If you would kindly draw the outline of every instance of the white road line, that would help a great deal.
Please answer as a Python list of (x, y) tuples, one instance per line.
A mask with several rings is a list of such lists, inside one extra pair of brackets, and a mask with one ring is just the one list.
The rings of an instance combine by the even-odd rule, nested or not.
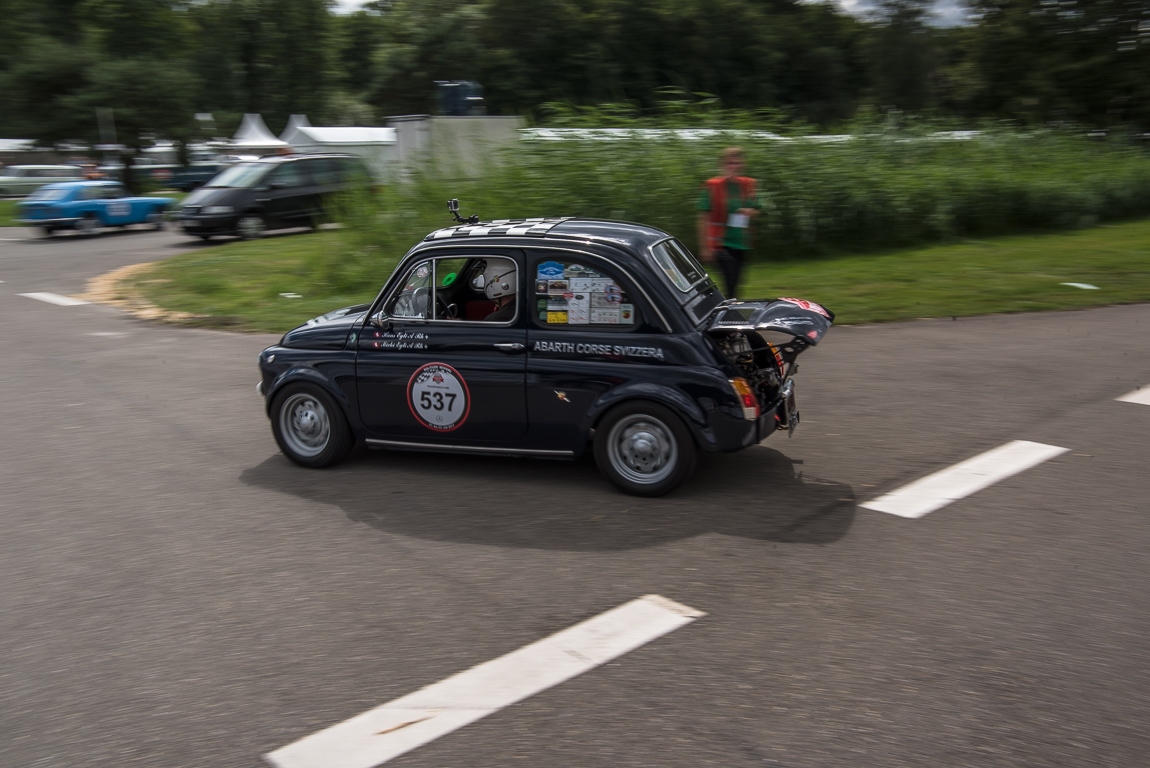
[(696, 620), (706, 614), (657, 595), (648, 595), (629, 602), (496, 659), (484, 663), (264, 755), (264, 759), (275, 768), (373, 768), (502, 709), (592, 669)]
[(38, 300), (44, 302), (60, 306), (74, 306), (88, 304), (87, 301), (57, 294), (44, 292), (37, 292), (35, 293), (23, 293), (17, 295)]
[(859, 505), (864, 508), (909, 518), (918, 518), (1061, 454), (1070, 449), (1026, 441), (1013, 441), (923, 478), (872, 501)]
[(1116, 399), (1119, 401), (1135, 403), (1146, 405), (1150, 405), (1150, 386), (1136, 390)]

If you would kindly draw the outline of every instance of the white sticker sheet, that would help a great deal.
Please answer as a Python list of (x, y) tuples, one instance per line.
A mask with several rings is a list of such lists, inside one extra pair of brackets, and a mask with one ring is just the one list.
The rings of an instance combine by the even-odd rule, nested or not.
[(540, 321), (552, 325), (609, 325), (632, 324), (636, 321), (634, 306), (621, 287), (608, 276), (584, 265), (546, 260), (538, 265), (535, 280), (535, 310)]

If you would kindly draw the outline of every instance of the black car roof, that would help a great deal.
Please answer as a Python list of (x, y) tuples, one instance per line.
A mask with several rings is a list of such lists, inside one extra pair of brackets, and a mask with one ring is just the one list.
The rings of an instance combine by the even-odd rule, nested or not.
[(447, 239), (482, 237), (501, 238), (522, 236), (555, 238), (606, 243), (634, 251), (641, 251), (654, 244), (670, 237), (666, 232), (646, 225), (620, 221), (570, 217), (495, 220), (472, 225), (466, 224), (436, 230), (425, 237), (424, 241), (439, 241)]
[(358, 156), (347, 153), (293, 153), (291, 154), (283, 154), (267, 155), (251, 160), (239, 162), (257, 162), (276, 163), (297, 161), (301, 159), (314, 158), (328, 158), (335, 157), (359, 159)]

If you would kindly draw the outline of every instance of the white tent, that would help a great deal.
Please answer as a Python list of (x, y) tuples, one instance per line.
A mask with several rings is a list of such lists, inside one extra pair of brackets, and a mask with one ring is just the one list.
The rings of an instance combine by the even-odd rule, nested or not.
[(287, 142), (277, 139), (266, 126), (259, 114), (245, 114), (240, 127), (229, 142), (228, 148), (238, 154), (267, 154), (287, 146)]
[(362, 158), (373, 175), (380, 180), (386, 178), (390, 170), (394, 169), (394, 156), (397, 139), (396, 128), (366, 127), (312, 127), (305, 116), (293, 115), (281, 138), (296, 153), (313, 154), (330, 152), (352, 154)]

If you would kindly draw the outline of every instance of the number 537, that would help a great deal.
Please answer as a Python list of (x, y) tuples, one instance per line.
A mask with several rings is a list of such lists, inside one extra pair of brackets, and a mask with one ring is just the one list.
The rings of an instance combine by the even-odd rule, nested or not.
[(448, 393), (438, 392), (430, 393), (423, 390), (420, 394), (420, 405), (425, 410), (430, 409), (438, 411), (444, 410), (453, 411), (454, 402), (457, 396), (455, 393)]

